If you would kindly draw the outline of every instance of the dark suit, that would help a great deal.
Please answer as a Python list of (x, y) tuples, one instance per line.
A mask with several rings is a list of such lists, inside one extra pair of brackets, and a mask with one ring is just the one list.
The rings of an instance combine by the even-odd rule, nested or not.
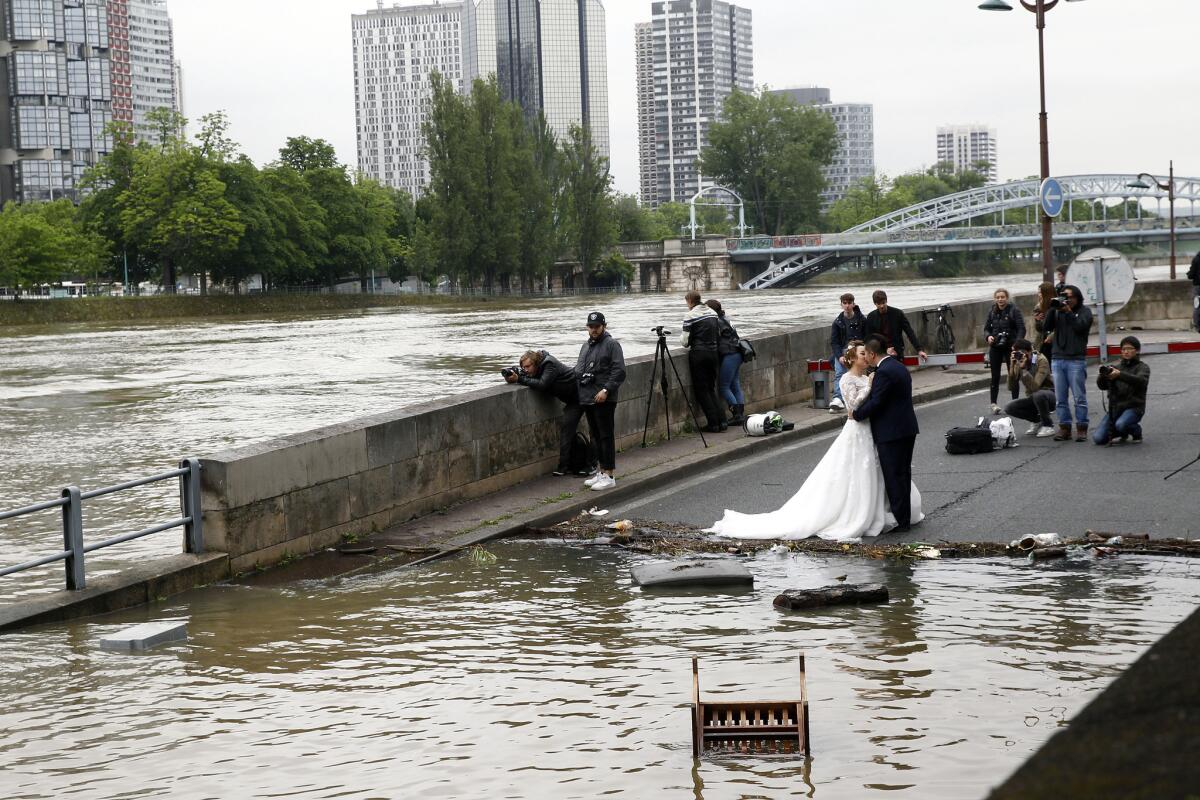
[(878, 364), (868, 399), (852, 413), (854, 419), (860, 421), (870, 419), (872, 436), (876, 444), (890, 506), (899, 526), (906, 527), (911, 523), (911, 465), (914, 446), (919, 429), (913, 405), (911, 377), (901, 361), (893, 357), (887, 357)]

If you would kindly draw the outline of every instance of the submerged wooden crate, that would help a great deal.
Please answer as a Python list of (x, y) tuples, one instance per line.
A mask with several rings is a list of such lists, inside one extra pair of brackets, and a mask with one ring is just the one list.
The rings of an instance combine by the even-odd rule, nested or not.
[(697, 658), (692, 659), (693, 683), (693, 704), (692, 727), (694, 757), (707, 753), (775, 754), (802, 753), (806, 756), (810, 754), (808, 712), (804, 654), (799, 654), (799, 699), (783, 701), (736, 701), (706, 702), (701, 699)]

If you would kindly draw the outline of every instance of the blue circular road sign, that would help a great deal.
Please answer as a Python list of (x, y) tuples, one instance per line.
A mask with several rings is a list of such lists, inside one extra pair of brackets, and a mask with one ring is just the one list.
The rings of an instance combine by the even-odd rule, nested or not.
[(1063, 209), (1065, 202), (1065, 193), (1059, 181), (1053, 178), (1047, 178), (1041, 182), (1040, 195), (1041, 206), (1046, 216), (1057, 217)]

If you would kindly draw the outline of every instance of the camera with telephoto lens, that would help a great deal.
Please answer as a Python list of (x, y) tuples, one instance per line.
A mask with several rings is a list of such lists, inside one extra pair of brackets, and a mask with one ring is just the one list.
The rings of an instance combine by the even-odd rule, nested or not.
[(1068, 295), (1064, 293), (1051, 299), (1050, 304), (1052, 308), (1060, 309), (1065, 307), (1067, 305)]
[(503, 377), (508, 378), (515, 375), (519, 377), (521, 373), (521, 369), (519, 365), (516, 366), (501, 368), (500, 372)]
[(1109, 365), (1101, 365), (1099, 368), (1099, 374), (1103, 376), (1108, 376), (1113, 371), (1113, 367)]
[(594, 383), (596, 377), (594, 373), (587, 372), (582, 374), (578, 377), (578, 384), (581, 386), (588, 386)]

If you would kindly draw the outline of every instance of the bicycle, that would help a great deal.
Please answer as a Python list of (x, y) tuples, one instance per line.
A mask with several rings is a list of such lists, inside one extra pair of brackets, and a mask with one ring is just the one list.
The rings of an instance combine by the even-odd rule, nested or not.
[[(933, 310), (923, 310), (922, 314), (927, 326), (929, 314), (937, 314), (934, 338), (935, 352), (941, 354), (953, 354), (955, 350), (955, 339), (953, 329), (948, 320), (953, 317), (953, 312), (949, 305), (943, 304)], [(943, 370), (948, 369), (948, 366), (943, 366)]]

